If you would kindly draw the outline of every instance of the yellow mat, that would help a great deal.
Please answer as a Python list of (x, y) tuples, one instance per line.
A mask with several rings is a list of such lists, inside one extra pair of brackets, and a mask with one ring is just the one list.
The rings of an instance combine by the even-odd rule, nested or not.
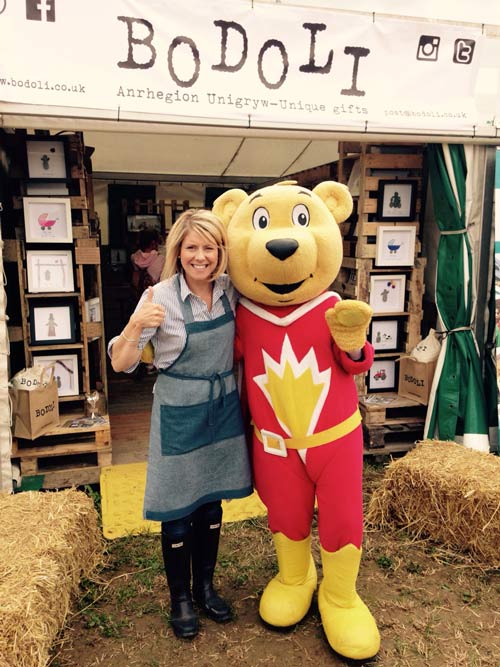
[[(148, 521), (142, 518), (143, 502), (146, 478), (146, 462), (102, 467), (100, 480), (102, 511), (103, 534), (106, 538), (113, 539), (130, 535), (147, 532), (156, 533), (160, 531), (160, 522)], [(266, 514), (266, 509), (255, 491), (251, 496), (246, 498), (223, 501), (223, 522), (232, 522)]]

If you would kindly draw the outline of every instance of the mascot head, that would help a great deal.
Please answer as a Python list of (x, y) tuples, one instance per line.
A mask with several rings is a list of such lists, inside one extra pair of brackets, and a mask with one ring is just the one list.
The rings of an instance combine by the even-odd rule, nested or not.
[(227, 227), (229, 250), (229, 274), (238, 291), (249, 299), (267, 305), (276, 306), (303, 303), (320, 294), (328, 288), (337, 276), (342, 260), (342, 241), (338, 224), (347, 219), (352, 210), (352, 199), (347, 187), (332, 181), (325, 181), (316, 186), (312, 191), (300, 186), (294, 181), (286, 181), (263, 188), (250, 195), (240, 189), (233, 189), (226, 192), (214, 201), (213, 211)]

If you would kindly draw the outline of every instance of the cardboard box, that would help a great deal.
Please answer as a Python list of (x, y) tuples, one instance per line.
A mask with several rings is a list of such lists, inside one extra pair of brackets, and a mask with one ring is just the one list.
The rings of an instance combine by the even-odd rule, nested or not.
[(424, 405), (428, 405), (429, 396), (436, 367), (438, 361), (428, 362), (421, 362), (409, 357), (402, 357), (400, 361), (398, 395), (405, 398), (408, 398)]

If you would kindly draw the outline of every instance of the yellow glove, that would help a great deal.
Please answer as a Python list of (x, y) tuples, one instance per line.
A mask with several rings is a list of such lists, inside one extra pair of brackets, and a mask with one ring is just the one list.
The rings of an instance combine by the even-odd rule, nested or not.
[(140, 361), (147, 364), (152, 364), (154, 360), (154, 349), (152, 344), (150, 340), (148, 342), (143, 349), (142, 352), (141, 356)]
[(372, 308), (367, 304), (363, 302), (355, 300), (346, 300), (338, 303), (332, 308), (328, 309), (325, 314), (325, 317), (331, 333), (332, 337), (339, 348), (345, 352), (349, 352), (363, 348), (366, 341), (366, 334), (373, 312)]

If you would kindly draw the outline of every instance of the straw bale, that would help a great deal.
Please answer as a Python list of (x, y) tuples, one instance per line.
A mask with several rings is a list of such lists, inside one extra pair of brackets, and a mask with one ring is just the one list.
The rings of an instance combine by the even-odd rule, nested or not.
[(487, 567), (498, 567), (500, 563), (499, 537), (500, 533), (500, 458), (492, 454), (477, 452), (456, 443), (436, 440), (426, 440), (417, 444), (416, 448), (401, 458), (390, 463), (381, 483), (374, 491), (369, 503), (365, 518), (367, 526), (385, 529), (402, 529), (419, 539), (429, 539), (448, 548), (465, 553), (474, 561)]
[(0, 667), (46, 667), (53, 641), (62, 628), (81, 577), (89, 577), (102, 560), (103, 542), (97, 515), (92, 500), (84, 493), (71, 488), (56, 492), (27, 492), (14, 495), (0, 495), (0, 638)]

